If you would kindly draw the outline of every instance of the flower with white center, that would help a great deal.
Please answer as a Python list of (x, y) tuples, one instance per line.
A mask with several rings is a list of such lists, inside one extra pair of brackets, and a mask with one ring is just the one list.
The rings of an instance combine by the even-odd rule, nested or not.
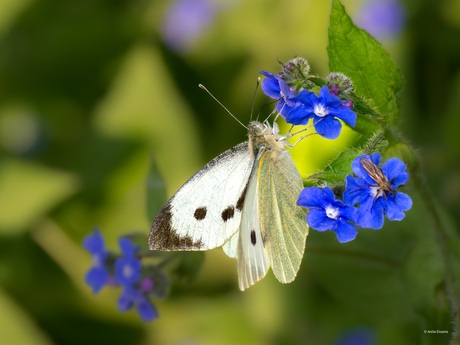
[(312, 118), (315, 130), (319, 135), (328, 139), (336, 139), (340, 134), (342, 126), (340, 119), (347, 123), (354, 128), (357, 116), (352, 110), (345, 106), (343, 102), (336, 96), (330, 93), (327, 86), (325, 84), (321, 89), (318, 97), (314, 92), (306, 90), (301, 91), (298, 95), (290, 99), (291, 102), (296, 102), (295, 108), (290, 111), (286, 118), (286, 122), (295, 125), (306, 125)]
[(297, 205), (310, 209), (307, 216), (307, 222), (310, 227), (319, 231), (331, 230), (335, 232), (338, 240), (342, 243), (353, 240), (357, 233), (355, 225), (350, 222), (356, 222), (357, 216), (355, 207), (345, 205), (342, 201), (336, 199), (331, 189), (328, 187), (321, 189), (317, 187), (307, 187), (300, 193)]
[(140, 272), (142, 265), (139, 259), (135, 255), (138, 248), (135, 247), (130, 239), (123, 237), (119, 241), (119, 245), (121, 249), (124, 256), (116, 260), (115, 265), (115, 280), (117, 283), (126, 287), (131, 285), (139, 280), (141, 276)]
[(357, 214), (357, 225), (364, 228), (381, 229), (384, 222), (384, 214), (390, 220), (402, 220), (405, 216), (404, 212), (410, 209), (412, 205), (412, 201), (410, 196), (395, 190), (401, 185), (408, 181), (409, 175), (406, 171), (406, 165), (396, 158), (391, 158), (381, 166), (381, 170), (383, 174), (389, 182), (392, 190), (391, 192), (379, 186), (377, 182), (367, 173), (360, 163), (360, 159), (364, 157), (370, 159), (377, 167), (381, 159), (379, 152), (372, 155), (362, 155), (356, 158), (352, 163), (352, 168), (357, 178), (350, 175), (346, 179), (346, 188), (343, 197), (343, 201), (348, 205), (355, 205), (359, 203)]

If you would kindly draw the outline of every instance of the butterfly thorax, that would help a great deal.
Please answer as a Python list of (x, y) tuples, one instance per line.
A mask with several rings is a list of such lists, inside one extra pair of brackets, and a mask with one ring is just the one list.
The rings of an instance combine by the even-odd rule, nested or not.
[(275, 122), (274, 128), (272, 126), (255, 121), (249, 124), (248, 134), (249, 138), (249, 150), (254, 157), (256, 157), (258, 152), (263, 148), (266, 152), (270, 152), (272, 154), (276, 156), (287, 152), (285, 146), (285, 142), (282, 137), (278, 133), (278, 128)]

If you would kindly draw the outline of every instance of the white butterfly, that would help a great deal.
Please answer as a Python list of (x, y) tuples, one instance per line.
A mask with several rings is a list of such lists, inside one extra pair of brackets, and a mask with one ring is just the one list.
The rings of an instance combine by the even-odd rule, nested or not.
[(289, 283), (295, 279), (303, 256), (308, 229), (305, 210), (295, 204), (303, 187), (302, 179), (285, 146), (290, 146), (278, 133), (278, 128), (275, 121), (273, 128), (267, 123), (251, 122), (248, 129), (249, 140), (231, 148), (212, 160), (184, 184), (159, 212), (153, 222), (149, 238), (149, 245), (151, 250), (206, 250), (222, 246), (228, 257), (237, 258), (238, 264), (239, 288), (243, 290), (254, 284), (265, 276), (270, 266), (278, 280), (283, 283)]

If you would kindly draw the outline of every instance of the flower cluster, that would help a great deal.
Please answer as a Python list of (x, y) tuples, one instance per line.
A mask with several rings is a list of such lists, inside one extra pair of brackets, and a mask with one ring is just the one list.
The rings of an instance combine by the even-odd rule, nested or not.
[[(262, 88), (265, 94), (274, 99), (277, 99), (276, 107), (279, 114), (289, 123), (293, 125), (306, 125), (312, 118), (314, 128), (319, 135), (328, 139), (335, 139), (339, 137), (341, 131), (342, 125), (339, 118), (354, 128), (356, 122), (357, 116), (351, 109), (353, 105), (350, 99), (342, 100), (337, 96), (341, 89), (341, 84), (335, 83), (337, 78), (329, 78), (331, 81), (330, 87), (323, 85), (319, 92), (318, 97), (314, 92), (307, 90), (303, 90), (297, 93), (294, 84), (288, 85), (285, 80), (292, 74), (282, 73), (278, 76), (272, 73), (263, 71), (259, 72), (266, 77), (262, 83)], [(291, 63), (284, 67), (284, 72), (293, 70), (295, 66)], [(342, 94), (346, 95), (351, 86), (351, 82), (344, 88)]]
[(364, 154), (354, 159), (352, 163), (352, 169), (357, 178), (349, 174), (346, 179), (346, 186), (343, 195), (343, 202), (335, 198), (332, 190), (328, 187), (321, 189), (317, 187), (305, 188), (299, 196), (298, 205), (310, 210), (307, 216), (307, 222), (310, 227), (319, 231), (331, 230), (335, 232), (339, 241), (343, 243), (353, 240), (357, 235), (356, 226), (366, 228), (378, 229), (382, 228), (384, 221), (384, 214), (390, 220), (402, 220), (405, 216), (404, 211), (411, 209), (412, 201), (410, 196), (395, 190), (401, 185), (407, 182), (409, 175), (406, 171), (406, 165), (396, 158), (392, 158), (379, 167), (381, 158), (378, 152), (370, 156)]
[(119, 245), (121, 249), (122, 255), (116, 255), (111, 253), (105, 249), (105, 241), (97, 227), (92, 234), (86, 236), (83, 242), (83, 247), (91, 254), (93, 265), (86, 274), (85, 281), (92, 289), (94, 293), (98, 293), (106, 285), (114, 287), (120, 285), (123, 289), (122, 294), (118, 300), (118, 309), (122, 312), (129, 310), (136, 306), (139, 314), (142, 320), (147, 322), (158, 318), (158, 312), (148, 296), (154, 293), (156, 282), (153, 276), (147, 268), (144, 273), (142, 264), (137, 255), (138, 249), (129, 238), (123, 237), (119, 239)]

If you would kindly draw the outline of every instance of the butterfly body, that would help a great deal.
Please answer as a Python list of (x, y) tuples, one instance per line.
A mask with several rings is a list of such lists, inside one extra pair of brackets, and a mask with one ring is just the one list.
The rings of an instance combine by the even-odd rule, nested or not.
[(228, 256), (237, 258), (238, 264), (239, 287), (242, 291), (264, 277), (270, 266), (280, 282), (287, 283), (295, 278), (303, 255), (308, 228), (305, 218), (305, 210), (295, 204), (303, 187), (302, 179), (287, 151), (285, 141), (277, 132), (276, 122), (274, 127), (256, 122), (251, 122), (248, 128), (248, 140), (224, 152), (206, 165), (182, 186), (160, 211), (153, 222), (149, 238), (149, 248), (156, 250), (206, 250), (221, 246)]

